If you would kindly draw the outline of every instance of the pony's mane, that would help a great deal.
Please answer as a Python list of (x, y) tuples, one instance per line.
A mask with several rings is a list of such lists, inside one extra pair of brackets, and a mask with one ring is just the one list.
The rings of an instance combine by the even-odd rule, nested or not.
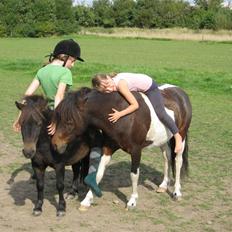
[(24, 99), (26, 103), (26, 105), (36, 107), (43, 107), (47, 106), (48, 101), (41, 95), (32, 95), (30, 96), (26, 96), (22, 99)]
[(70, 91), (65, 97), (59, 104), (55, 110), (55, 113), (53, 118), (53, 122), (57, 123), (61, 122), (64, 126), (67, 122), (71, 121), (75, 123), (76, 125), (80, 122), (81, 118), (80, 116), (80, 112), (83, 108), (84, 103), (87, 98), (88, 93), (90, 93), (92, 89), (91, 89), (87, 87), (82, 87), (82, 88), (76, 91)]

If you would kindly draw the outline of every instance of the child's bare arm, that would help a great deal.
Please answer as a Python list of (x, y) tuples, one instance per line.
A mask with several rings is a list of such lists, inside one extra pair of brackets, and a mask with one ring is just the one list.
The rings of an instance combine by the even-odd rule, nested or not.
[(25, 93), (26, 96), (29, 96), (33, 94), (40, 85), (40, 84), (39, 80), (35, 79), (31, 82), (31, 83), (27, 89)]
[(129, 89), (126, 81), (124, 80), (120, 80), (118, 84), (118, 91), (123, 95), (130, 105), (125, 109), (121, 111), (117, 111), (116, 109), (111, 109), (115, 112), (110, 114), (109, 115), (109, 120), (112, 122), (116, 122), (119, 118), (124, 116), (133, 112), (139, 108), (139, 105), (136, 99), (132, 93), (131, 93)]

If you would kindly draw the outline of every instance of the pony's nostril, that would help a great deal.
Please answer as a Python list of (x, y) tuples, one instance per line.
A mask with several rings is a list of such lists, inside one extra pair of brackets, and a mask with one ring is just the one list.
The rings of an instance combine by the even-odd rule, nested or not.
[(27, 158), (29, 158), (29, 155), (28, 151), (27, 151), (24, 149), (22, 149), (22, 151), (23, 155)]

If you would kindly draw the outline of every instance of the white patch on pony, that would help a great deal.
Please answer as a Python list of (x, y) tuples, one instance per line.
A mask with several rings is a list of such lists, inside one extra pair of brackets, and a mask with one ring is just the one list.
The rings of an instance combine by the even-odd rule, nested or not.
[(132, 189), (133, 191), (130, 198), (127, 204), (127, 207), (135, 207), (137, 203), (138, 195), (138, 190), (137, 192), (138, 184), (139, 174), (140, 172), (138, 167), (137, 172), (137, 174), (134, 174), (132, 171), (130, 175), (131, 175), (132, 187)]
[(111, 156), (109, 154), (108, 156), (103, 154), (101, 158), (97, 172), (96, 179), (97, 184), (99, 184), (99, 183), (103, 177), (106, 167), (108, 166), (111, 160)]
[(178, 86), (168, 84), (164, 84), (158, 87), (160, 90), (161, 90), (169, 88), (177, 87)]
[[(158, 118), (150, 101), (146, 95), (141, 93), (142, 96), (150, 111), (150, 113), (151, 121), (149, 131), (148, 129), (146, 140), (148, 141), (152, 141), (152, 145), (151, 143), (148, 147), (155, 146), (159, 147), (166, 143), (173, 135), (170, 131), (170, 130), (166, 128), (163, 124)], [(166, 108), (165, 109), (166, 111), (170, 117), (174, 120), (174, 113), (173, 111)]]
[(89, 190), (85, 198), (84, 197), (84, 201), (83, 199), (80, 204), (82, 205), (80, 206), (89, 207), (90, 207), (93, 202), (93, 194), (91, 190)]

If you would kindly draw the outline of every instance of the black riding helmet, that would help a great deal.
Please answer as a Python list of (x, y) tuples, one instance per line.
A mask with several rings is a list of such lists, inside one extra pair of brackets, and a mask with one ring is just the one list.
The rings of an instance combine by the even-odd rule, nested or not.
[(84, 62), (84, 60), (80, 57), (81, 53), (81, 50), (79, 44), (72, 39), (67, 39), (69, 40), (63, 40), (58, 43), (55, 47), (53, 53), (52, 52), (53, 57), (57, 57), (58, 55), (63, 54), (71, 56), (80, 61)]

